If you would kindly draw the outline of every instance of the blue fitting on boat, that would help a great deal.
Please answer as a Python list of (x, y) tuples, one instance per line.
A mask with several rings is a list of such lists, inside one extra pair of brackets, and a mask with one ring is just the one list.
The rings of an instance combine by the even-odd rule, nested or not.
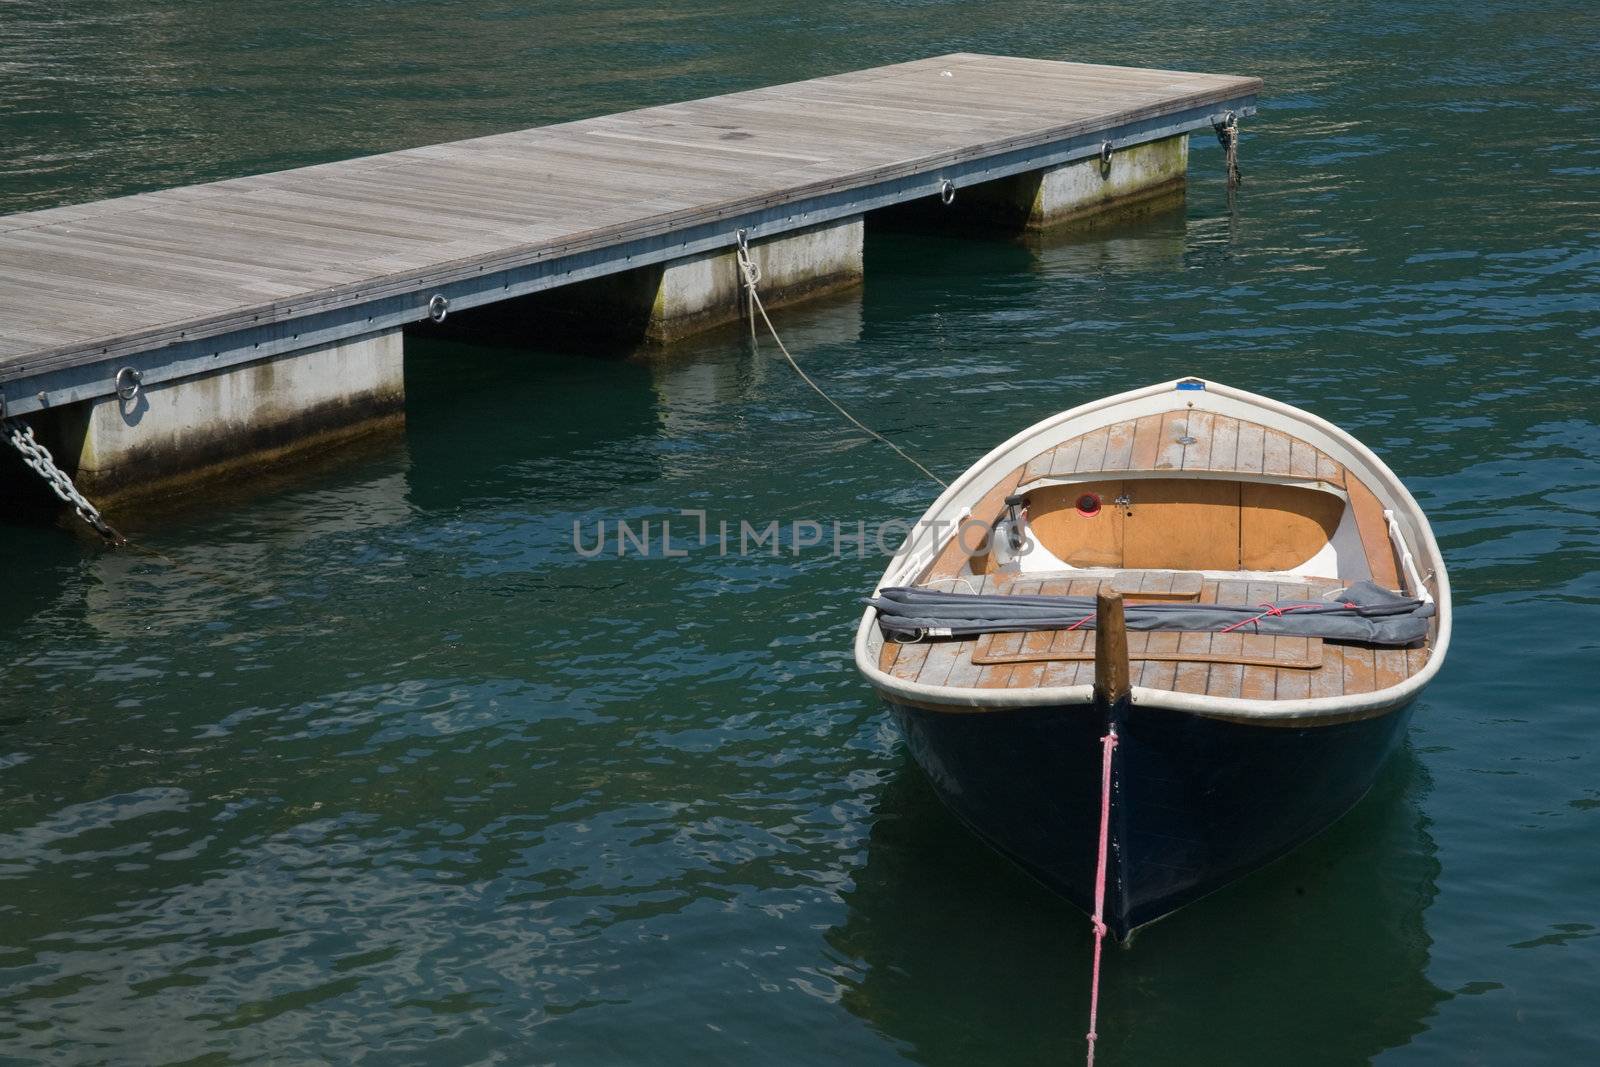
[(1199, 390), (1203, 391), (1205, 388), (1205, 383), (1198, 379), (1191, 378), (1179, 381), (1175, 388), (1179, 390)]

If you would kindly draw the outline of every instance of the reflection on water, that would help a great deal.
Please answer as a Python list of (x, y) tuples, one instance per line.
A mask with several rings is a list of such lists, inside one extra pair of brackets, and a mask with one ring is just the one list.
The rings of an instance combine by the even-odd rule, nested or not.
[(1079, 276), (1105, 274), (1114, 277), (1126, 273), (1136, 274), (1182, 269), (1187, 248), (1200, 237), (1198, 227), (1193, 233), (1181, 202), (1177, 207), (1138, 220), (1082, 231), (1046, 232), (1027, 236), (1024, 242), (1038, 257), (1038, 268), (1044, 272)]
[[(1105, 1062), (1261, 1063), (1299, 1061), (1357, 1063), (1412, 1040), (1449, 996), (1426, 978), (1430, 945), (1423, 914), (1435, 898), (1439, 865), (1422, 806), (1429, 790), (1425, 772), (1407, 749), (1388, 768), (1372, 794), (1334, 828), (1277, 864), (1140, 932), (1130, 944), (1108, 952), (1102, 986), (1100, 1051)], [(855, 887), (844, 894), (849, 916), (826, 936), (836, 951), (861, 961), (865, 973), (843, 995), (848, 1010), (907, 1046), (916, 1062), (931, 1064), (1070, 1062), (1082, 1050), (1087, 1008), (1090, 934), (1087, 920), (983, 845), (944, 811), (925, 779), (908, 760), (883, 789)]]
[[(729, 406), (749, 402), (760, 395), (769, 375), (790, 375), (793, 371), (778, 362), (779, 357), (765, 323), (758, 323), (756, 346), (753, 350), (746, 341), (747, 324), (734, 324), (723, 328), (699, 344), (640, 354), (650, 368), (659, 403), (662, 437), (687, 442), (701, 438)], [(775, 329), (792, 352), (804, 353), (807, 359), (848, 350), (859, 342), (862, 332), (863, 298), (859, 288), (789, 308), (769, 309)], [(674, 473), (692, 474), (692, 466)]]

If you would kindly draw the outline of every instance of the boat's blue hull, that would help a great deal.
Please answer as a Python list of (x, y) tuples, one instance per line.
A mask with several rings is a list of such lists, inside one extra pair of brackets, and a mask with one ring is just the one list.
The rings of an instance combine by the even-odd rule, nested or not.
[[(1127, 711), (1120, 724), (1113, 779), (1111, 839), (1105, 922), (1118, 938), (1278, 858), (1332, 823), (1363, 796), (1403, 735), (1410, 704), (1369, 719), (1305, 727), (1246, 725), (1140, 705)], [(972, 711), (930, 710), (889, 702), (912, 753), (952, 811), (1001, 852), (1087, 912), (1092, 906), (1097, 849), (1104, 713), (1086, 705)]]

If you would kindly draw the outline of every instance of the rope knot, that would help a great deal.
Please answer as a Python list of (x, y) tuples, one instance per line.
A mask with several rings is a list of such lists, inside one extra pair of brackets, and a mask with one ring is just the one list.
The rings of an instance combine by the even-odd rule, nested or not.
[(1246, 626), (1255, 626), (1259, 630), (1259, 621), (1265, 618), (1280, 617), (1291, 611), (1313, 609), (1318, 605), (1302, 604), (1294, 604), (1282, 606), (1264, 603), (1257, 606), (1263, 609), (1259, 614), (1221, 629), (1217, 633), (1229, 633)]
[(745, 279), (745, 284), (749, 289), (753, 290), (761, 279), (761, 272), (759, 266), (753, 262), (753, 258), (750, 254), (747, 246), (742, 246), (737, 249), (736, 256), (739, 267)]

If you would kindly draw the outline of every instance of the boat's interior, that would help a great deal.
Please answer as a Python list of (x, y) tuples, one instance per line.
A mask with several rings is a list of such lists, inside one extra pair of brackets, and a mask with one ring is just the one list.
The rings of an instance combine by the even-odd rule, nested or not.
[[(1065, 440), (1002, 477), (975, 507), (967, 524), (928, 565), (915, 583), (959, 592), (1085, 595), (1113, 588), (1131, 602), (1153, 600), (1248, 605), (1321, 598), (1361, 578), (1413, 596), (1431, 595), (1374, 493), (1355, 474), (1317, 448), (1279, 429), (1228, 416), (1184, 410), (1120, 421)], [(1131, 632), (1128, 636), (1133, 685), (1220, 697), (1273, 700), (1356, 694), (1388, 688), (1423, 668), (1431, 640), (1400, 650), (1317, 638), (1260, 635), (1240, 630), (1230, 633)], [(899, 678), (930, 685), (1022, 688), (1087, 684), (1093, 680), (1093, 631), (1057, 630), (882, 644), (879, 666)]]

